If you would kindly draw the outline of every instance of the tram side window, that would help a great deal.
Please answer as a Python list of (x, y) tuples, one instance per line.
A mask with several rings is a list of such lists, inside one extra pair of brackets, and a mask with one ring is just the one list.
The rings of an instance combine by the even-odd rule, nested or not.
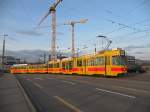
[(114, 56), (112, 58), (112, 64), (115, 65), (119, 65), (118, 61), (118, 57)]
[(104, 65), (104, 57), (97, 57), (96, 60), (96, 64), (97, 66), (102, 65)]
[(83, 66), (86, 66), (87, 61), (85, 60), (83, 60)]
[(33, 65), (32, 68), (34, 69), (38, 69), (38, 66), (37, 65)]
[(56, 68), (59, 68), (59, 63), (57, 63), (56, 66)]
[(123, 57), (117, 56), (113, 56), (112, 59), (112, 64), (115, 65), (125, 65), (125, 62)]
[(42, 67), (39, 65), (37, 65), (37, 68), (40, 69)]
[(77, 65), (78, 67), (82, 66), (82, 60), (77, 60)]
[(42, 67), (42, 65), (39, 65), (39, 69), (43, 68)]
[(33, 65), (32, 68), (33, 69), (37, 68)]
[(87, 61), (87, 65), (90, 66), (91, 65), (90, 60), (89, 58)]
[(65, 69), (65, 62), (62, 63), (62, 68)]
[(53, 64), (53, 68), (56, 68), (56, 64)]
[(91, 59), (91, 62), (92, 66), (95, 66), (95, 59)]
[(72, 61), (70, 61), (66, 64), (68, 64), (68, 68), (69, 70), (72, 69)]
[(51, 64), (49, 64), (49, 68), (53, 68), (53, 65)]
[(87, 61), (87, 65), (90, 66), (94, 66), (95, 62), (94, 61), (96, 60), (92, 59), (88, 59)]
[(26, 66), (23, 66), (23, 69), (26, 69)]
[(47, 65), (44, 65), (44, 68), (47, 68)]

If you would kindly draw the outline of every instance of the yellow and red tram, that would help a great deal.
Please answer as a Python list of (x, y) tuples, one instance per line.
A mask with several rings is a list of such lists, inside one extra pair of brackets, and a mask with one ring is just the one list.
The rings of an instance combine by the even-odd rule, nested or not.
[(115, 49), (111, 50), (108, 50), (102, 51), (96, 54), (85, 55), (83, 56), (72, 58), (66, 58), (61, 60), (51, 61), (47, 64), (35, 64), (29, 65), (31, 64), (19, 65), (15, 65), (11, 67), (11, 73), (50, 73), (56, 74), (56, 73), (67, 74), (71, 74), (90, 75), (97, 75), (112, 76), (116, 76), (127, 73), (127, 67), (125, 61), (125, 51), (121, 49)]

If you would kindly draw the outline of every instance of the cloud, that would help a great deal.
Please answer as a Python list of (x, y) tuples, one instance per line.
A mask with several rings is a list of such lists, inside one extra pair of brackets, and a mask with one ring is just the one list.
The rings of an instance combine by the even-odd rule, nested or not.
[(135, 50), (133, 49), (145, 48), (145, 46), (139, 45), (140, 46), (130, 45), (123, 48), (128, 51), (130, 51)]
[(130, 45), (123, 48), (127, 51), (128, 55), (130, 55), (134, 56), (138, 59), (146, 60), (150, 60), (150, 43), (143, 45)]
[(131, 45), (124, 47), (125, 50), (130, 51), (137, 49), (148, 48), (150, 48), (150, 44), (146, 44), (148, 45)]
[(34, 30), (20, 30), (15, 32), (22, 35), (35, 36), (41, 36), (43, 34), (41, 33), (40, 33)]
[(139, 51), (135, 51), (137, 52), (134, 52), (134, 54), (144, 54), (144, 52)]
[(127, 54), (133, 56), (134, 56), (138, 59), (146, 60), (150, 60), (150, 47), (148, 47), (148, 45), (143, 46), (145, 47), (140, 46), (142, 47), (135, 47), (138, 49), (133, 49), (129, 51), (127, 51)]

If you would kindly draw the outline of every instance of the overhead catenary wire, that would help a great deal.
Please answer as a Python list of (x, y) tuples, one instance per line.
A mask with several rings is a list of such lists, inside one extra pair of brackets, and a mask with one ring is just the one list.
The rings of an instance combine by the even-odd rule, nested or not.
[[(119, 26), (123, 26), (121, 27), (116, 29), (108, 32), (104, 34), (107, 35), (111, 34), (117, 31), (119, 31), (126, 28), (129, 28), (133, 30), (139, 30), (139, 28), (137, 28), (134, 26), (145, 22), (150, 20), (150, 18), (147, 19), (143, 20), (139, 22), (137, 22), (133, 24), (129, 25), (123, 24), (122, 23), (110, 20), (110, 19), (106, 21), (109, 21), (113, 24), (118, 24)], [(138, 3), (138, 6), (135, 7), (134, 10), (136, 9), (141, 5), (143, 5), (149, 1), (147, 0), (142, 1), (139, 5)], [(109, 9), (105, 10), (106, 12), (114, 16), (114, 15), (112, 11), (110, 9), (108, 10)], [(122, 16), (118, 16), (117, 14), (117, 17), (121, 17)], [(116, 18), (116, 14), (115, 16)]]
[(128, 33), (124, 35), (116, 37), (117, 38), (121, 38), (134, 35), (136, 34), (145, 32), (150, 31), (150, 27), (149, 29), (147, 29), (139, 31)]
[[(113, 33), (121, 30), (127, 27), (125, 26), (121, 26), (123, 27), (120, 27), (111, 31), (104, 33), (104, 35), (109, 35)], [(132, 26), (133, 26), (145, 23), (146, 22), (150, 21), (150, 18), (148, 18), (141, 21), (137, 22), (136, 22), (132, 24), (129, 25)], [(113, 23), (112, 22), (112, 24), (113, 24)]]
[(118, 22), (111, 20), (107, 20), (113, 24), (117, 24), (118, 26), (122, 26), (122, 28), (126, 28), (131, 29), (135, 31), (136, 29), (136, 31), (140, 31), (141, 29), (136, 28), (129, 25), (128, 25)]
[(139, 4), (129, 11), (128, 12), (127, 14), (129, 15), (134, 14), (132, 13), (140, 7), (144, 5), (149, 1), (147, 0), (142, 0)]
[[(133, 37), (135, 41), (135, 39), (141, 38), (141, 39), (145, 37), (149, 37), (150, 34), (147, 33), (150, 31), (150, 28), (139, 31), (135, 31), (135, 32), (128, 33), (120, 36), (114, 37), (117, 38), (117, 40), (114, 41), (115, 43), (122, 43), (122, 42), (127, 42), (127, 41), (131, 40), (131, 37)], [(141, 36), (133, 36), (137, 34), (140, 34), (140, 33), (146, 33), (147, 34), (141, 35)], [(121, 38), (121, 40), (118, 39)], [(129, 39), (130, 38), (130, 39)]]

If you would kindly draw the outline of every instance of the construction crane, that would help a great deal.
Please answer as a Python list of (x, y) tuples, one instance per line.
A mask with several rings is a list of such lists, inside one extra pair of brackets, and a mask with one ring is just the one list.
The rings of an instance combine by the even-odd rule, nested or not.
[(108, 50), (112, 42), (112, 41), (107, 38), (108, 37), (101, 35), (96, 36), (104, 39), (107, 41), (107, 45), (105, 46), (104, 50)]
[(75, 29), (74, 31), (75, 24), (79, 24), (77, 23), (81, 24), (79, 23), (85, 23), (89, 20), (87, 19), (82, 19), (78, 21), (72, 21), (62, 24), (65, 25), (71, 25), (72, 29), (72, 56), (74, 59), (75, 55), (75, 32), (74, 34)]
[(56, 60), (57, 59), (56, 50), (56, 8), (60, 2), (64, 1), (62, 0), (55, 0), (55, 3), (52, 5), (50, 7), (48, 11), (41, 20), (38, 25), (38, 26), (51, 14), (52, 17), (51, 22), (52, 20), (51, 24), (52, 28), (51, 26), (52, 33), (51, 31), (52, 34), (51, 47), (51, 60)]

